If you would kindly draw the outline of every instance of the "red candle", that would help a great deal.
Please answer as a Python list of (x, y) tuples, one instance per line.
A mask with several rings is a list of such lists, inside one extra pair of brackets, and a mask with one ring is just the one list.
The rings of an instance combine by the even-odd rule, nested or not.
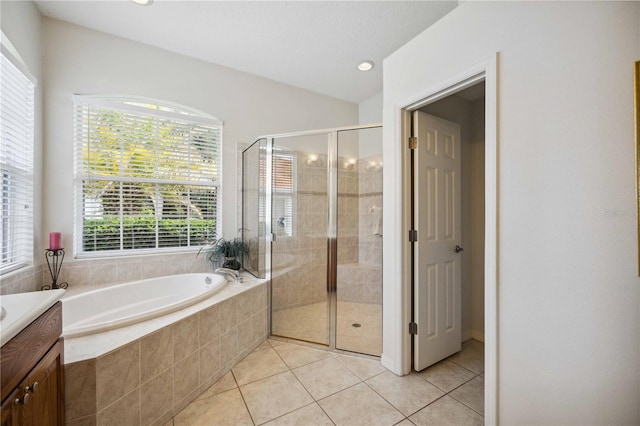
[(61, 233), (59, 232), (50, 232), (49, 243), (49, 249), (52, 250), (57, 250), (61, 248)]

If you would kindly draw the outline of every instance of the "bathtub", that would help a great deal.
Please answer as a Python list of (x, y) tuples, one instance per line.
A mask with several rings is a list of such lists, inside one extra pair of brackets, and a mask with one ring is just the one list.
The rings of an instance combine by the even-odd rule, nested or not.
[[(214, 294), (190, 305), (160, 314), (154, 318), (102, 331), (91, 332), (66, 338), (64, 344), (64, 372), (66, 389), (73, 389), (74, 398), (65, 398), (66, 424), (125, 424), (135, 426), (155, 424), (163, 425), (232, 369), (238, 362), (267, 340), (269, 319), (267, 280), (257, 278), (243, 272), (241, 282), (222, 283), (222, 278), (212, 274), (193, 274), (168, 277), (170, 290), (189, 288), (188, 277), (195, 277), (196, 287), (201, 286), (204, 277), (209, 276), (224, 288), (213, 290)], [(63, 335), (69, 333), (73, 314), (83, 326), (89, 325), (73, 310), (81, 310), (91, 317), (102, 314), (92, 311), (96, 305), (103, 305), (104, 293), (121, 285), (96, 284), (106, 292), (79, 288), (71, 289), (63, 300)], [(162, 297), (159, 285), (152, 288), (137, 289), (138, 299), (144, 302)], [(116, 302), (107, 302), (120, 311), (134, 296), (110, 296)], [(147, 280), (159, 284), (159, 279)], [(109, 322), (103, 319), (93, 322)]]
[(106, 287), (62, 299), (63, 321), (63, 337), (68, 338), (103, 332), (160, 316), (182, 309), (214, 295), (225, 287), (226, 281), (224, 277), (216, 274), (192, 273), (148, 279)]

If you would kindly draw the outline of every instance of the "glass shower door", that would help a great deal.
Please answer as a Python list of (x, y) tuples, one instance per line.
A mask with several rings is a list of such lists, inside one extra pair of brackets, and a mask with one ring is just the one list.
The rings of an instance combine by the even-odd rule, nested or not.
[(266, 243), (265, 239), (266, 225), (266, 183), (267, 139), (260, 139), (244, 150), (242, 154), (242, 223), (241, 232), (242, 238), (249, 248), (248, 254), (242, 260), (243, 268), (258, 278), (265, 278), (265, 265)]
[(336, 283), (337, 297), (336, 320), (336, 348), (356, 352), (380, 356), (382, 347), (382, 127), (337, 131), (337, 260)]
[(272, 138), (272, 152), (271, 171), (272, 183), (270, 189), (272, 243), (271, 248), (272, 318), (271, 327), (272, 335), (329, 345), (329, 310), (327, 286), (327, 238), (329, 201), (328, 194), (328, 148), (331, 135), (327, 133)]

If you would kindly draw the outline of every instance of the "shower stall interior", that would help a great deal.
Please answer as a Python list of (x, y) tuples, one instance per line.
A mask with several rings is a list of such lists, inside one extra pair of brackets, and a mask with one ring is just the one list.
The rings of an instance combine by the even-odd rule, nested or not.
[(271, 335), (325, 345), (332, 348), (380, 356), (382, 343), (382, 128), (379, 124), (262, 137), (242, 152), (242, 238), (249, 244), (249, 253), (243, 267), (256, 276), (269, 278), (271, 282)]

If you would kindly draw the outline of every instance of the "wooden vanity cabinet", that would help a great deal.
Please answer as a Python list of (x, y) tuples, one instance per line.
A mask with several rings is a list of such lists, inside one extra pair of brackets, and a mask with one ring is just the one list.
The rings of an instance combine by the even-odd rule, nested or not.
[(61, 302), (57, 303), (1, 348), (2, 388), (1, 426), (43, 426), (64, 425), (64, 367), (63, 363), (64, 345), (61, 336)]

